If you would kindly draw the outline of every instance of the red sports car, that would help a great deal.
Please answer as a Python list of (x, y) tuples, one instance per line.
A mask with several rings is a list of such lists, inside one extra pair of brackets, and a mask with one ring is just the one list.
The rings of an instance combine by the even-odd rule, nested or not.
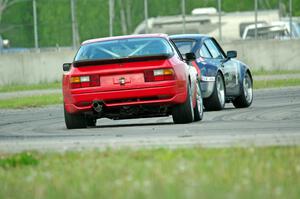
[(201, 120), (203, 116), (203, 107), (200, 86), (200, 78), (194, 66), (188, 64), (191, 60), (195, 59), (195, 55), (191, 53), (186, 54), (185, 61), (174, 44), (167, 35), (159, 34), (146, 34), (144, 35), (135, 35), (94, 39), (83, 42), (72, 63), (67, 63), (63, 65), (63, 89), (65, 122), (68, 129), (79, 128), (83, 128), (96, 125), (96, 120), (100, 118), (121, 119), (140, 118), (172, 115), (174, 123), (188, 123)]

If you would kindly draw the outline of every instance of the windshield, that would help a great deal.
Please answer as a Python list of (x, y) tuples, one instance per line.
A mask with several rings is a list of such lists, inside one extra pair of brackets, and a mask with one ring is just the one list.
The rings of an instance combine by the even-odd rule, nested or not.
[(173, 40), (176, 46), (182, 55), (185, 55), (187, 53), (192, 52), (192, 50), (196, 42), (195, 40)]
[(172, 55), (173, 53), (172, 49), (169, 43), (165, 39), (161, 38), (131, 38), (129, 39), (121, 39), (92, 43), (81, 46), (75, 58), (75, 61), (95, 59), (118, 59), (132, 57), (152, 56), (159, 55)]

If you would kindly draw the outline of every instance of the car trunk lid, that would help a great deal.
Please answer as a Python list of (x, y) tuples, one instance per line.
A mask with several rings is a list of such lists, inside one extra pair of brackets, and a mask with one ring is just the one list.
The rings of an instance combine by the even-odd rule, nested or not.
[(82, 93), (102, 91), (112, 91), (128, 89), (134, 89), (145, 88), (153, 86), (153, 84), (151, 84), (145, 80), (145, 73), (152, 70), (166, 68), (172, 68), (168, 60), (169, 56), (164, 56), (153, 56), (128, 58), (113, 60), (95, 60), (75, 62), (73, 64), (74, 68), (71, 76), (92, 76), (99, 75), (100, 82), (99, 86), (73, 89), (73, 93)]

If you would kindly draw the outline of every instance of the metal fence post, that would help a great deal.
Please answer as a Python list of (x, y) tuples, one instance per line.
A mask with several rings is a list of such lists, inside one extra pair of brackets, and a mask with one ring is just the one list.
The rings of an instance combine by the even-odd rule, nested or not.
[(254, 5), (255, 9), (255, 39), (257, 39), (258, 33), (257, 27), (258, 15), (258, 0), (254, 0), (255, 2), (255, 7)]
[(289, 0), (289, 19), (290, 33), (290, 38), (292, 38), (293, 33), (292, 18), (292, 0)]
[(33, 8), (33, 12), (34, 28), (34, 40), (35, 48), (37, 49), (39, 48), (38, 39), (38, 34), (37, 19), (37, 13), (36, 0), (33, 0), (33, 5), (32, 3)]
[(113, 36), (113, 28), (114, 12), (114, 0), (109, 0), (109, 35), (110, 37)]
[(149, 33), (149, 29), (148, 18), (148, 0), (144, 0), (144, 10), (145, 24), (145, 33)]
[(73, 48), (76, 49), (79, 41), (78, 42), (77, 29), (76, 13), (76, 0), (71, 0), (71, 12), (72, 28), (72, 36)]
[(183, 33), (186, 33), (186, 20), (185, 5), (185, 0), (182, 0), (182, 21), (183, 29)]
[(221, 12), (221, 0), (218, 0), (218, 11), (219, 25), (219, 40), (222, 41), (222, 27), (221, 14), (222, 10)]

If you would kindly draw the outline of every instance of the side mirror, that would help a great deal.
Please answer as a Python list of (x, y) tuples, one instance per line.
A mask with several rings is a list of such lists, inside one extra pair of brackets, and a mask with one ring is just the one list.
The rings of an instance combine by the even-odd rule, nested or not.
[(237, 56), (237, 51), (227, 51), (227, 58), (230, 58), (228, 59), (232, 58), (236, 58)]
[(185, 56), (186, 61), (191, 61), (196, 60), (196, 55), (192, 52), (188, 53), (186, 53)]
[(63, 66), (63, 71), (69, 71), (71, 67), (71, 63), (64, 63)]

